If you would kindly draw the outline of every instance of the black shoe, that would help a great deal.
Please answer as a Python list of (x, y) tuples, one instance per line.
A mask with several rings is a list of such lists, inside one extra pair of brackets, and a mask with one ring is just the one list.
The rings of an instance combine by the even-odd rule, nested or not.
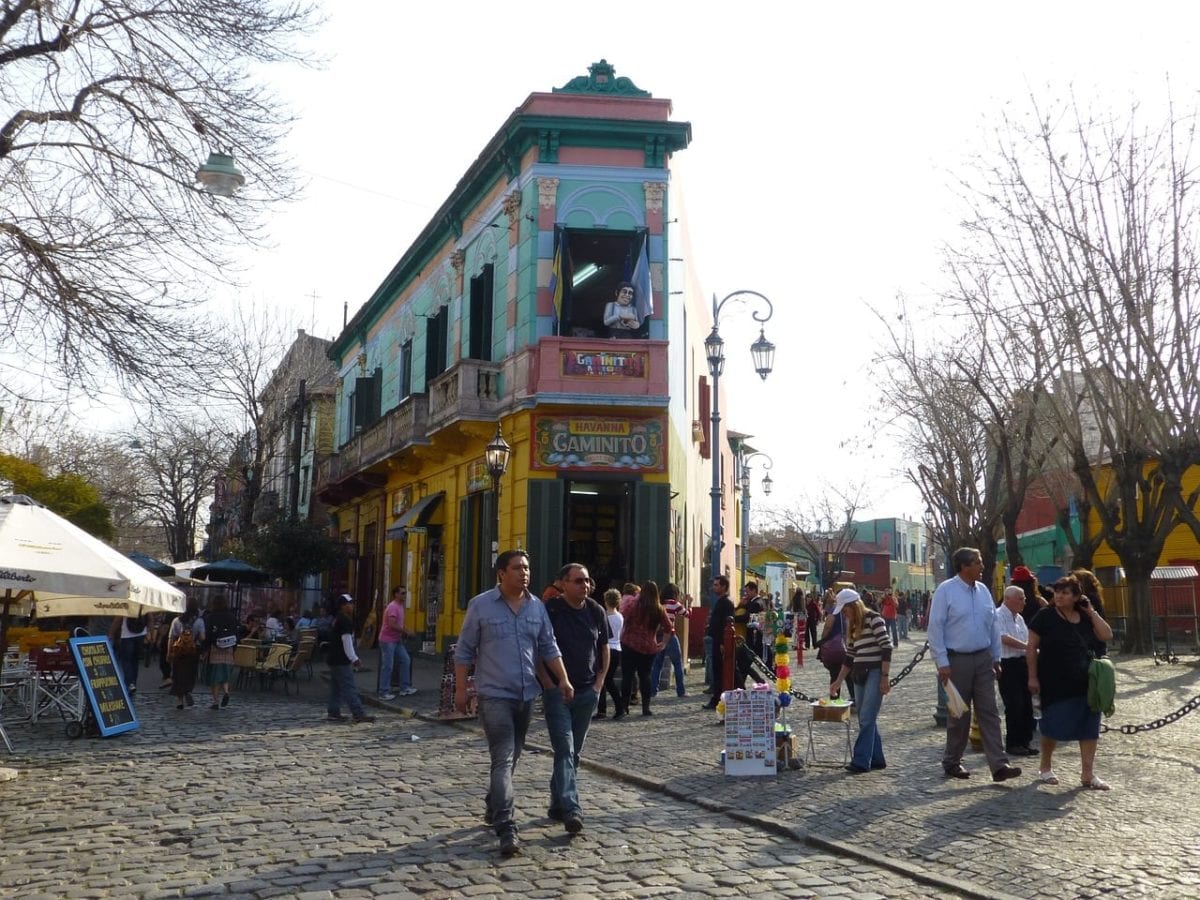
[(327, 720), (330, 721), (342, 722), (346, 720), (346, 718), (343, 714), (339, 713), (333, 714), (327, 714)]
[(621, 719), (628, 715), (627, 711), (622, 710), (618, 710), (612, 717), (614, 721)]
[(717, 709), (717, 703), (707, 703), (700, 708), (704, 710), (712, 711)]
[(178, 703), (177, 708), (179, 710), (183, 710), (184, 708), (184, 704), (182, 701)]
[(1003, 765), (993, 772), (992, 776), (993, 782), (1001, 782), (1021, 776), (1022, 771), (1020, 768), (1009, 765)]
[(570, 834), (574, 835), (580, 833), (583, 829), (583, 822), (581, 816), (577, 813), (569, 813), (563, 817), (563, 823), (566, 831)]
[(221, 707), (228, 707), (230, 699), (230, 694), (223, 694), (222, 698), (220, 702)]
[(519, 852), (519, 841), (515, 832), (507, 831), (500, 836), (500, 851), (503, 856), (507, 857), (511, 857), (515, 855)]
[(552, 808), (547, 810), (547, 817), (552, 820), (560, 822), (564, 820), (564, 817), (561, 811)]
[(853, 764), (849, 764), (844, 767), (847, 772), (855, 775), (864, 774), (871, 771)]
[(213, 702), (210, 707), (211, 710), (219, 710), (220, 706), (218, 702)]
[(376, 721), (376, 717), (373, 715), (368, 715), (365, 714), (361, 715), (357, 715), (353, 717), (353, 722), (358, 723), (372, 723)]
[(960, 764), (953, 768), (945, 769), (945, 773), (946, 777), (962, 779), (969, 778), (971, 773), (963, 766)]
[(601, 720), (607, 718), (607, 714), (604, 712), (598, 712), (591, 718), (594, 720)]
[(648, 708), (644, 708), (641, 713), (642, 716), (649, 716), (653, 715), (652, 711)]
[(870, 768), (873, 770), (882, 770), (887, 768), (886, 762), (877, 764), (873, 763)]

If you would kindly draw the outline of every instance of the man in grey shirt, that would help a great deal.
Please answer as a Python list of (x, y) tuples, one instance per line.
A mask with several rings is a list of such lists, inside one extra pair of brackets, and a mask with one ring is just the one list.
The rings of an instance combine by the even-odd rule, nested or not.
[(486, 798), (485, 823), (495, 826), (503, 855), (511, 856), (520, 850), (513, 816), (513, 772), (520, 755), (531, 718), (533, 700), (542, 690), (534, 670), (539, 659), (555, 677), (564, 702), (570, 703), (575, 692), (565, 670), (546, 608), (528, 589), (530, 572), (528, 555), (520, 549), (502, 552), (496, 559), (497, 587), (480, 593), (470, 601), (455, 650), (455, 708), (466, 713), (468, 703), (467, 682), (472, 664), (480, 719), (487, 738), (491, 762), (489, 791)]

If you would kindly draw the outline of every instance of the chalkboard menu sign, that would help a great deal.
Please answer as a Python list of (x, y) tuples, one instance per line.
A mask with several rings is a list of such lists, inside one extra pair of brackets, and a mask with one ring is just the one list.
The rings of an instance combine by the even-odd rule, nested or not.
[(82, 684), (97, 722), (101, 736), (106, 737), (138, 728), (139, 724), (111, 645), (106, 636), (90, 636), (70, 639), (69, 644), (79, 670)]

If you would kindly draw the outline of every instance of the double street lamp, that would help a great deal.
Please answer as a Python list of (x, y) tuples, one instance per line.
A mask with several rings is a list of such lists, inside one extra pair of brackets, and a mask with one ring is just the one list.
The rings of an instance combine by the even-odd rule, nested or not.
[(760, 325), (760, 335), (752, 344), (750, 350), (755, 370), (764, 381), (772, 369), (775, 345), (765, 338), (764, 327), (773, 314), (773, 306), (768, 298), (758, 292), (747, 290), (736, 290), (719, 301), (713, 296), (713, 328), (704, 343), (712, 384), (710, 447), (712, 463), (711, 508), (711, 545), (710, 556), (711, 574), (713, 578), (722, 574), (721, 555), (723, 544), (721, 506), (721, 467), (719, 383), (724, 366), (724, 342), (719, 333), (719, 313), (727, 301), (736, 297), (756, 298), (766, 304), (766, 314), (753, 310), (753, 317)]
[(492, 440), (485, 446), (485, 465), (492, 480), (494, 511), (491, 536), (492, 558), (493, 566), (499, 552), (500, 492), (500, 480), (506, 471), (512, 451), (510, 446), (502, 436), (500, 423), (497, 423), (496, 433)]
[[(761, 458), (765, 469), (770, 470), (773, 466), (773, 461), (769, 455), (763, 452), (755, 451), (744, 457), (741, 463), (742, 513), (741, 569), (742, 573), (742, 586), (746, 584), (748, 567), (748, 536), (750, 525), (750, 486), (751, 482), (750, 463), (757, 458)], [(773, 480), (769, 474), (764, 474), (762, 481), (762, 487), (764, 495), (770, 496)]]

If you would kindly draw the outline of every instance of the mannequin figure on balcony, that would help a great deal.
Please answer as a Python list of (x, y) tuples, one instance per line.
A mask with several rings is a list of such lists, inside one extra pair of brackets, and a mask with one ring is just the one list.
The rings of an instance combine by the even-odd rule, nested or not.
[(610, 337), (629, 337), (641, 327), (641, 319), (634, 305), (634, 286), (628, 282), (622, 282), (617, 285), (615, 299), (606, 304), (603, 322), (610, 330)]

